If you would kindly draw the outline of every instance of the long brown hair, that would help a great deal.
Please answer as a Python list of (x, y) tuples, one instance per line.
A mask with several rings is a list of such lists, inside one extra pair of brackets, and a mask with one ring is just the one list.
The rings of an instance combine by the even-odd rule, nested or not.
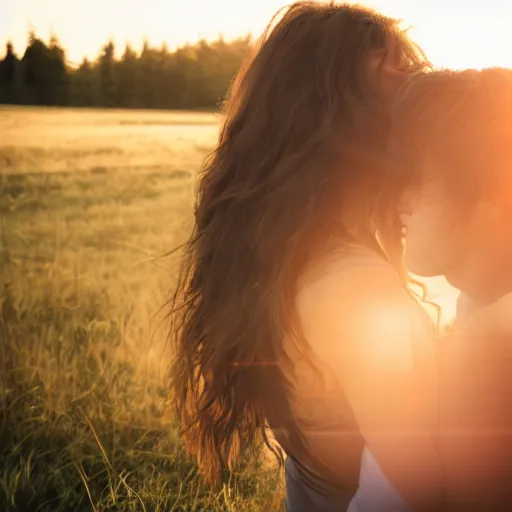
[[(278, 22), (271, 24), (234, 82), (225, 105), (225, 118), (217, 146), (207, 159), (200, 175), (195, 215), (195, 228), (186, 246), (177, 292), (173, 299), (171, 335), (177, 340), (173, 372), (173, 392), (188, 451), (198, 458), (204, 475), (214, 483), (223, 468), (230, 466), (242, 449), (265, 439), (266, 424), (285, 426), (290, 436), (301, 439), (293, 419), (280, 421), (288, 413), (290, 386), (278, 362), (284, 361), (283, 339), (293, 334), (293, 300), (297, 276), (335, 228), (338, 237), (348, 242), (357, 241), (380, 250), (372, 214), (385, 179), (374, 157), (384, 144), (387, 115), (384, 102), (368, 78), (364, 65), (371, 51), (385, 51), (390, 38), (397, 42), (404, 72), (423, 68), (427, 63), (422, 53), (399, 28), (399, 22), (362, 7), (336, 3), (297, 2), (290, 6)], [(346, 214), (344, 220), (333, 212)]]

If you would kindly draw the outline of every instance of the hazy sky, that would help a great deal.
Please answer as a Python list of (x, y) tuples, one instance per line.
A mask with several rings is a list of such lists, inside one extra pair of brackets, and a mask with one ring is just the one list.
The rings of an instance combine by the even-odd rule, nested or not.
[[(68, 51), (69, 62), (78, 63), (84, 56), (95, 57), (101, 45), (111, 38), (117, 43), (119, 51), (127, 40), (138, 50), (145, 38), (159, 46), (164, 40), (171, 47), (202, 38), (213, 39), (221, 32), (228, 38), (251, 32), (259, 34), (276, 10), (291, 2), (284, 0), (50, 0), (0, 0), (0, 45), (11, 39), (20, 54), (24, 51), (28, 31), (33, 27), (41, 38), (47, 39), (52, 31), (57, 34)], [(479, 67), (493, 65), (512, 66), (512, 0), (362, 0), (358, 3), (370, 5), (388, 14), (405, 19), (407, 23), (416, 26), (412, 33), (435, 64), (454, 67)]]

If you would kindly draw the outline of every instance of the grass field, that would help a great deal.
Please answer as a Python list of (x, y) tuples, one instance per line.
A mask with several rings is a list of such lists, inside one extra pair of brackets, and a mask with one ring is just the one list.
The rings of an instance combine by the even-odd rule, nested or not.
[[(282, 485), (278, 471), (264, 458), (252, 461), (219, 490), (211, 493), (199, 480), (195, 466), (186, 458), (175, 429), (166, 378), (171, 356), (165, 346), (165, 310), (160, 311), (174, 285), (177, 259), (163, 256), (181, 243), (190, 231), (196, 171), (217, 137), (218, 121), (212, 114), (117, 111), (0, 108), (0, 511), (192, 511), (196, 510), (265, 511), (281, 510)], [(432, 299), (450, 304), (450, 291), (443, 282), (434, 281)]]
[(174, 425), (166, 378), (171, 355), (165, 345), (165, 314), (160, 309), (172, 289), (177, 263), (176, 258), (163, 256), (182, 242), (189, 232), (196, 170), (217, 136), (218, 122), (213, 114), (0, 108), (0, 510), (5, 511), (181, 511), (190, 510), (269, 511), (281, 509), (281, 478), (276, 469), (262, 458), (250, 462), (214, 493), (202, 484), (193, 465), (185, 456)]

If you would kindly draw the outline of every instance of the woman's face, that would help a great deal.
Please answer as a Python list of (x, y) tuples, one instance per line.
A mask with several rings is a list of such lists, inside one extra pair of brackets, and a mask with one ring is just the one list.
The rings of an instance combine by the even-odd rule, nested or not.
[(460, 209), (447, 189), (442, 178), (442, 172), (449, 172), (449, 169), (441, 169), (438, 164), (426, 160), (421, 170), (424, 178), (421, 186), (406, 193), (403, 199), (401, 207), (401, 218), (405, 241), (405, 258), (408, 269), (415, 274), (426, 277), (445, 275), (462, 261), (470, 249), (473, 236), (468, 217), (461, 214)]
[(406, 71), (408, 67), (405, 62), (406, 58), (400, 42), (397, 38), (390, 38), (387, 44), (386, 48), (371, 51), (368, 57), (367, 66), (367, 79), (375, 86), (377, 95), (386, 100), (390, 101), (394, 98), (398, 90), (410, 74)]

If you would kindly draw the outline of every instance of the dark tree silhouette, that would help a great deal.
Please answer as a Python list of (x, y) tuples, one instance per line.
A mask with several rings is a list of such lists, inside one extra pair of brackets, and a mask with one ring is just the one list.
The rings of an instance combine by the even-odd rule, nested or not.
[(51, 104), (56, 105), (66, 105), (68, 102), (68, 75), (64, 50), (62, 48), (56, 36), (52, 36), (49, 44), (47, 60), (47, 73), (49, 76)]
[(84, 58), (81, 64), (77, 70), (69, 74), (69, 93), (68, 100), (70, 105), (79, 106), (91, 106), (98, 105), (99, 103), (100, 94), (98, 86), (97, 71), (94, 66), (90, 63), (88, 59)]
[(52, 36), (47, 44), (31, 32), (29, 36), (26, 50), (21, 61), (16, 57), (12, 44), (8, 44), (5, 58), (0, 61), (0, 103), (15, 103), (39, 105), (59, 105), (101, 107), (182, 109), (216, 109), (225, 96), (231, 82), (251, 46), (251, 40), (249, 36), (226, 43), (222, 38), (214, 42), (201, 41), (194, 45), (186, 45), (171, 52), (166, 45), (156, 48), (145, 42), (139, 55), (128, 43), (121, 57), (117, 60), (114, 43), (110, 40), (101, 49), (95, 62), (84, 59), (77, 69), (66, 64), (66, 53), (56, 36)]
[(16, 78), (19, 61), (14, 52), (13, 45), (9, 41), (6, 48), (6, 55), (4, 59), (0, 61), (0, 103), (16, 103), (18, 98), (16, 96)]
[(118, 105), (125, 108), (136, 107), (136, 92), (135, 88), (137, 81), (137, 53), (127, 44), (123, 55), (120, 61), (116, 64), (115, 71), (115, 76), (114, 80), (117, 86), (116, 91), (117, 101)]
[(102, 100), (102, 106), (109, 107), (117, 106), (114, 76), (114, 59), (115, 47), (113, 42), (109, 41), (103, 48), (99, 60), (100, 91)]
[(24, 103), (39, 105), (67, 105), (67, 68), (65, 60), (65, 53), (56, 36), (52, 36), (48, 46), (32, 32), (29, 36), (29, 42), (22, 61), (21, 71), (23, 75), (23, 84), (25, 88), (19, 95)]

